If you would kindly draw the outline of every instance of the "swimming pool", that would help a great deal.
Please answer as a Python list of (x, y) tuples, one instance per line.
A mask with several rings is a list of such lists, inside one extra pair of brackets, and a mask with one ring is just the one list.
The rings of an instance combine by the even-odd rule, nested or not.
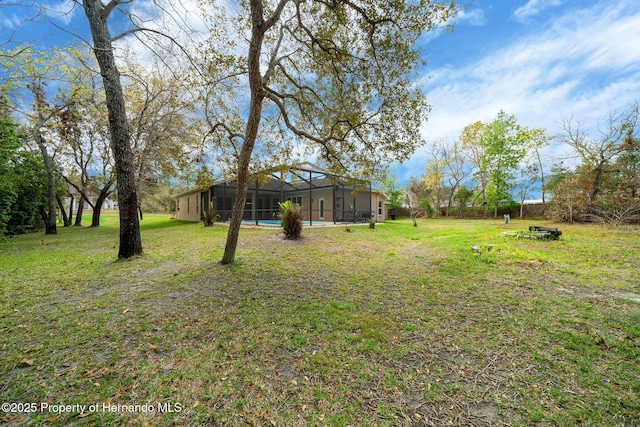
[[(275, 220), (259, 219), (257, 225), (268, 226), (281, 226), (281, 221), (279, 220)], [(243, 224), (252, 225), (256, 225), (256, 220), (243, 220), (242, 222)], [(311, 225), (309, 221), (303, 221), (303, 225)], [(313, 225), (321, 225), (321, 223), (317, 221), (314, 221)]]

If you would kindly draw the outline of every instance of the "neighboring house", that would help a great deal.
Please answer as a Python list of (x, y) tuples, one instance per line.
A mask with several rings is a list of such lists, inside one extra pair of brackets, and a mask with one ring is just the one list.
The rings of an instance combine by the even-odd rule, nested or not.
[[(303, 220), (310, 222), (366, 222), (371, 218), (379, 222), (384, 221), (387, 216), (387, 202), (385, 194), (372, 189), (370, 181), (358, 180), (333, 174), (310, 163), (304, 163), (300, 165), (275, 169), (261, 173), (259, 180), (249, 183), (243, 218), (252, 221), (277, 221), (279, 210), (279, 203), (289, 200), (302, 206)], [(237, 181), (226, 182), (222, 181), (206, 189), (198, 189), (185, 192), (176, 196), (176, 219), (200, 222), (203, 210), (212, 202), (219, 216), (218, 221), (227, 221), (231, 217), (237, 186)]]
[[(79, 192), (72, 185), (67, 185), (67, 192), (68, 196), (64, 198), (63, 205), (66, 208), (72, 207), (74, 215), (75, 215), (77, 207), (79, 203), (81, 196)], [(118, 205), (117, 201), (106, 198), (103, 202), (102, 209), (118, 209)], [(90, 191), (86, 193), (88, 198), (94, 205), (98, 198), (98, 195)], [(84, 211), (92, 211), (91, 205), (85, 201), (84, 206)]]

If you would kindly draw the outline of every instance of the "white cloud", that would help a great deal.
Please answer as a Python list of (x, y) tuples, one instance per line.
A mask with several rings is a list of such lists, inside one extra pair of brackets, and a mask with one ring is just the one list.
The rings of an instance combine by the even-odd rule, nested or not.
[[(35, 2), (11, 2), (4, 6), (0, 0), (0, 9), (3, 9), (2, 23), (9, 29), (15, 28), (27, 22), (42, 24), (43, 20), (46, 18), (56, 21), (62, 25), (68, 26), (77, 14), (77, 11), (80, 7), (70, 0), (50, 0)], [(4, 11), (8, 9), (13, 12), (10, 14)]]
[(524, 22), (529, 18), (538, 14), (550, 7), (554, 7), (559, 5), (563, 2), (560, 0), (529, 0), (525, 5), (516, 9), (513, 14), (516, 20), (520, 22)]
[(73, 2), (65, 1), (63, 2), (53, 2), (49, 3), (46, 7), (47, 13), (50, 17), (58, 21), (64, 25), (69, 25), (73, 19), (79, 9)]
[[(450, 66), (434, 70), (421, 83), (433, 108), (428, 121), (421, 125), (422, 136), (429, 141), (444, 137), (456, 139), (465, 126), (477, 121), (492, 121), (500, 110), (515, 115), (519, 123), (527, 127), (546, 128), (549, 135), (561, 133), (561, 120), (572, 116), (593, 127), (611, 111), (621, 111), (637, 100), (640, 93), (640, 31), (640, 8), (635, 4), (622, 2), (615, 8), (605, 1), (598, 6), (585, 10), (568, 12), (566, 16), (560, 16), (533, 35), (514, 39), (499, 50), (490, 51), (482, 59), (454, 68)], [(415, 154), (410, 164), (425, 157), (423, 150)]]
[[(423, 127), (426, 136), (458, 134), (464, 126), (477, 120), (490, 120), (501, 109), (518, 117), (532, 116), (546, 119), (540, 124), (526, 123), (530, 126), (546, 127), (564, 116), (572, 114), (580, 115), (594, 109), (604, 112), (633, 101), (635, 82), (640, 75), (640, 66), (636, 60), (640, 55), (640, 44), (633, 42), (640, 39), (640, 26), (636, 25), (640, 18), (640, 10), (628, 16), (620, 9), (605, 13), (600, 9), (593, 9), (579, 17), (560, 18), (554, 26), (537, 35), (516, 41), (480, 60), (457, 69), (447, 68), (435, 70), (423, 85), (434, 108), (429, 121)], [(585, 106), (581, 103), (586, 98), (598, 99), (598, 105)], [(567, 25), (578, 20), (585, 23), (578, 27)]]
[[(483, 26), (486, 24), (486, 20), (484, 12), (482, 9), (474, 9), (470, 11), (467, 9), (461, 9), (456, 13), (455, 17), (448, 20), (446, 23), (457, 26), (463, 23), (467, 23), (473, 26)], [(419, 40), (419, 44), (426, 44), (446, 34), (450, 30), (447, 28), (436, 28), (431, 31), (424, 33)]]
[(1, 21), (0, 27), (3, 31), (6, 30), (11, 31), (17, 28), (24, 22), (23, 18), (13, 13), (2, 16)]
[(467, 22), (473, 26), (481, 26), (485, 25), (486, 21), (484, 11), (481, 9), (474, 9), (470, 11), (466, 10), (462, 10), (457, 14), (456, 18), (456, 22), (460, 23), (461, 22)]
[[(44, 19), (44, 12), (48, 9), (46, 4), (41, 5), (42, 9), (33, 7), (31, 4), (22, 4), (18, 2), (11, 2), (5, 4), (0, 0), (0, 38), (9, 39), (13, 38), (19, 30), (24, 29), (32, 37), (30, 26), (42, 26)], [(0, 44), (4, 46), (5, 39)]]

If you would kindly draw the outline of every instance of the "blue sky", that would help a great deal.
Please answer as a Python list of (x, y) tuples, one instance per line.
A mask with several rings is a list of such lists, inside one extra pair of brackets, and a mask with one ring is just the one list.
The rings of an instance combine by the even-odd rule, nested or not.
[[(633, 101), (640, 101), (640, 0), (475, 0), (473, 6), (463, 11), (457, 18), (454, 32), (445, 34), (438, 32), (425, 36), (421, 42), (427, 64), (415, 83), (424, 89), (432, 108), (428, 121), (419, 125), (424, 139), (429, 142), (441, 139), (455, 140), (465, 126), (479, 120), (485, 122), (491, 121), (501, 109), (515, 116), (520, 124), (528, 127), (545, 128), (550, 136), (560, 133), (562, 120), (571, 117), (580, 121), (596, 135), (597, 122), (605, 120), (609, 112), (622, 111)], [(393, 168), (398, 182), (405, 185), (411, 175), (420, 177), (429, 157), (427, 148), (422, 148), (408, 161)], [(86, 34), (86, 25), (79, 9), (72, 15), (67, 14), (70, 2), (50, 1), (61, 13), (52, 21)], [(0, 3), (3, 35), (22, 19), (26, 10), (4, 6)], [(45, 44), (60, 42), (63, 33), (45, 23), (24, 26), (23, 35), (56, 33), (56, 37), (45, 39)], [(546, 153), (549, 164), (567, 154), (558, 143), (551, 145)], [(194, 0), (185, 0), (179, 4), (190, 3)], [(137, 0), (134, 4), (146, 4)]]
[[(562, 120), (572, 117), (581, 121), (597, 137), (596, 124), (606, 119), (609, 113), (626, 109), (630, 103), (640, 99), (640, 0), (475, 0), (472, 8), (466, 10), (457, 18), (454, 32), (428, 37), (423, 46), (428, 64), (417, 84), (422, 86), (432, 107), (429, 120), (421, 125), (422, 136), (429, 142), (442, 138), (455, 140), (465, 126), (476, 121), (489, 122), (502, 110), (515, 116), (520, 124), (532, 128), (545, 128), (551, 137), (560, 133)], [(393, 168), (398, 181), (404, 184), (411, 175), (421, 176), (428, 157), (428, 149), (418, 150), (410, 160)], [(553, 142), (545, 154), (549, 163), (566, 156), (566, 149)]]

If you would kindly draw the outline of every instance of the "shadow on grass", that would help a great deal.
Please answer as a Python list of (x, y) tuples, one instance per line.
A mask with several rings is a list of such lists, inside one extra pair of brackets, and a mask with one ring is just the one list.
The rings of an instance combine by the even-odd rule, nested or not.
[(180, 226), (193, 225), (200, 225), (201, 227), (205, 227), (203, 225), (195, 222), (172, 219), (168, 218), (160, 218), (156, 216), (153, 217), (149, 216), (145, 216), (143, 220), (140, 221), (140, 226), (141, 230), (155, 230), (167, 228), (171, 228)]

